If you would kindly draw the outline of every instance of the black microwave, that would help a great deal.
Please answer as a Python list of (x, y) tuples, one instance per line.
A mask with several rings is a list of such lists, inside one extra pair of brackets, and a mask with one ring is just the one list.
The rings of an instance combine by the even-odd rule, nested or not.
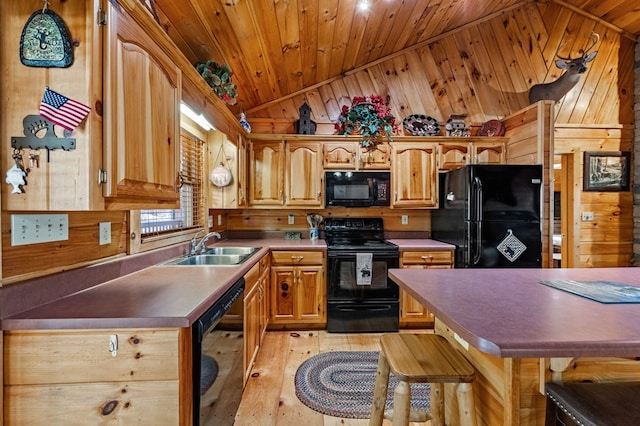
[(325, 207), (332, 207), (341, 206), (348, 207), (390, 206), (390, 172), (348, 171), (332, 171), (330, 172), (325, 172)]

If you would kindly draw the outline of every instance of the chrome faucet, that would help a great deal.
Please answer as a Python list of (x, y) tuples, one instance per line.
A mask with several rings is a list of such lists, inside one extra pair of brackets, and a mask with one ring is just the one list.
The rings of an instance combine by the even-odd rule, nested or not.
[(204, 230), (200, 230), (195, 234), (191, 240), (191, 250), (190, 255), (195, 255), (199, 253), (203, 253), (205, 250), (205, 244), (208, 239), (213, 236), (218, 237), (216, 238), (221, 239), (221, 235), (216, 232), (211, 232), (205, 235), (200, 241), (196, 243), (198, 235)]

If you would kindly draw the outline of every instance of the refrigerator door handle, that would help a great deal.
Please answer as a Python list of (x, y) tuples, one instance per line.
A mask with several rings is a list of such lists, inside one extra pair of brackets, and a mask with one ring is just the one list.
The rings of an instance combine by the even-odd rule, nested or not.
[(482, 183), (480, 179), (476, 176), (473, 181), (473, 192), (475, 204), (474, 208), (475, 212), (474, 211), (474, 216), (471, 220), (481, 221), (483, 219), (482, 208), (483, 204), (482, 195)]
[(476, 222), (475, 225), (475, 232), (476, 230), (474, 245), (475, 246), (473, 260), (473, 265), (477, 265), (480, 261), (481, 256), (482, 252), (482, 222)]

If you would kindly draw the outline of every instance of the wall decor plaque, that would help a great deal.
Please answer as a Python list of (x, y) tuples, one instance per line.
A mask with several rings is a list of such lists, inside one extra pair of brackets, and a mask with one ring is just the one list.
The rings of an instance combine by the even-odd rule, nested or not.
[(38, 67), (57, 67), (64, 68), (70, 66), (73, 61), (73, 54), (69, 35), (63, 20), (54, 12), (46, 8), (45, 2), (45, 8), (35, 11), (30, 17), (24, 27), (21, 35), (20, 44), (20, 59), (22, 63), (27, 66)]

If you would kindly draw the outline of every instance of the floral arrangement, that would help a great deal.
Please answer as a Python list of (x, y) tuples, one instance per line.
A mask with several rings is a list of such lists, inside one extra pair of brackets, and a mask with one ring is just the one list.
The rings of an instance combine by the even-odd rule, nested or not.
[(336, 134), (346, 135), (357, 134), (361, 135), (363, 139), (361, 143), (364, 148), (372, 148), (379, 142), (382, 136), (386, 136), (390, 141), (392, 135), (396, 134), (398, 130), (398, 126), (395, 118), (391, 113), (390, 109), (384, 102), (381, 96), (372, 95), (365, 97), (353, 97), (351, 108), (343, 105), (341, 113), (335, 125)]
[(197, 62), (196, 67), (197, 71), (201, 74), (204, 79), (212, 88), (215, 93), (228, 104), (233, 105), (236, 103), (237, 91), (236, 92), (237, 86), (232, 81), (232, 69), (226, 64), (219, 64), (214, 61), (207, 61), (205, 62)]

